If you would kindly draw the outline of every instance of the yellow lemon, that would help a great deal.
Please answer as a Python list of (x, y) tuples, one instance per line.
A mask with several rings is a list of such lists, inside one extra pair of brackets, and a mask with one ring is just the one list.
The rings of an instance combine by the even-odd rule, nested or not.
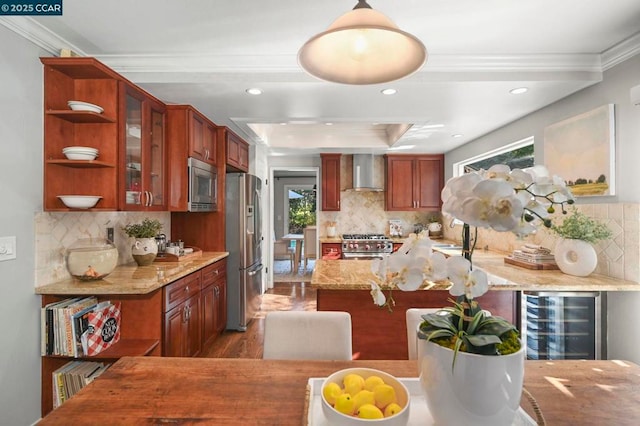
[(402, 410), (402, 407), (396, 403), (389, 403), (391, 404), (387, 405), (384, 411), (384, 417), (390, 417), (396, 414)]
[(375, 404), (378, 408), (383, 409), (388, 405), (393, 402), (397, 402), (395, 393), (395, 389), (391, 386), (386, 384), (375, 386), (373, 391), (375, 399)]
[(340, 386), (336, 383), (330, 382), (323, 388), (322, 392), (324, 397), (329, 404), (334, 405), (338, 396), (342, 394), (342, 390)]
[(349, 374), (344, 377), (343, 381), (344, 389), (345, 393), (350, 393), (348, 394), (354, 395), (361, 391), (364, 387), (364, 378), (357, 374)]
[(374, 392), (370, 391), (364, 389), (359, 392), (353, 396), (356, 412), (363, 404), (375, 404)]
[(374, 388), (378, 385), (384, 384), (384, 380), (380, 377), (375, 375), (373, 375), (366, 378), (364, 387), (366, 390), (373, 391)]
[(382, 419), (384, 416), (382, 412), (379, 408), (374, 405), (370, 404), (363, 404), (357, 412), (357, 417), (365, 419)]
[(352, 415), (355, 411), (355, 406), (352, 396), (346, 393), (343, 393), (337, 397), (335, 405), (335, 409), (340, 412), (347, 415)]

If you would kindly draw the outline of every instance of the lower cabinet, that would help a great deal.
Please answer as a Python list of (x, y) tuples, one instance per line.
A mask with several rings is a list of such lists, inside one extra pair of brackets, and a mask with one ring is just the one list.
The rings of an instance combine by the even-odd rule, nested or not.
[(226, 260), (221, 260), (164, 287), (164, 321), (163, 356), (191, 357), (198, 356), (224, 329), (226, 325)]
[(203, 279), (201, 296), (202, 306), (202, 337), (203, 345), (207, 345), (215, 339), (226, 327), (226, 262), (222, 260), (206, 267), (202, 270), (202, 275)]

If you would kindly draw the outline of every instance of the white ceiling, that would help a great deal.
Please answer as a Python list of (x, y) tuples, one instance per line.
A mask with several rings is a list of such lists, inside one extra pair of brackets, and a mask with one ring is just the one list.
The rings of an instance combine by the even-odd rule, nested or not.
[[(402, 0), (369, 0), (370, 5), (393, 20), (400, 28), (417, 36), (426, 46), (430, 56), (422, 70), (407, 78), (383, 85), (353, 86), (324, 82), (307, 75), (297, 64), (297, 51), (308, 38), (326, 29), (332, 21), (355, 5), (357, 0), (191, 0), (187, 1), (129, 0), (65, 0), (62, 17), (0, 17), (0, 22), (55, 54), (65, 47), (84, 55), (94, 56), (167, 103), (190, 103), (218, 124), (228, 126), (254, 144), (267, 144), (270, 152), (294, 154), (337, 151), (382, 153), (392, 146), (414, 145), (408, 152), (445, 152), (595, 83), (601, 80), (603, 71), (640, 51), (640, 1), (636, 0)], [(244, 90), (254, 86), (264, 90), (261, 96), (249, 96)], [(522, 95), (509, 95), (509, 89), (524, 86), (530, 90)], [(394, 96), (383, 96), (380, 91), (388, 86), (399, 90)], [(425, 127), (436, 124), (444, 125), (437, 129)]]

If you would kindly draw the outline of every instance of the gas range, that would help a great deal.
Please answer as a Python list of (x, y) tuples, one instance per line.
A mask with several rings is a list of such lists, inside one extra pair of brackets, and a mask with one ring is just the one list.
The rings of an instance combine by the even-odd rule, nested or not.
[(360, 258), (369, 258), (382, 257), (382, 255), (394, 252), (393, 251), (393, 243), (388, 237), (383, 234), (342, 234), (342, 248), (343, 258), (347, 259)]

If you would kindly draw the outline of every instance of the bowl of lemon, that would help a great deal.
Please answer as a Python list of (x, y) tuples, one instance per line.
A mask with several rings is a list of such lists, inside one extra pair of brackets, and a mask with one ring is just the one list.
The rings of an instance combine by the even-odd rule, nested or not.
[(407, 387), (400, 381), (388, 373), (376, 369), (360, 368), (351, 368), (338, 371), (326, 378), (322, 385), (322, 410), (329, 423), (350, 426), (361, 426), (365, 424), (371, 424), (389, 426), (405, 426), (409, 420), (410, 396)]

